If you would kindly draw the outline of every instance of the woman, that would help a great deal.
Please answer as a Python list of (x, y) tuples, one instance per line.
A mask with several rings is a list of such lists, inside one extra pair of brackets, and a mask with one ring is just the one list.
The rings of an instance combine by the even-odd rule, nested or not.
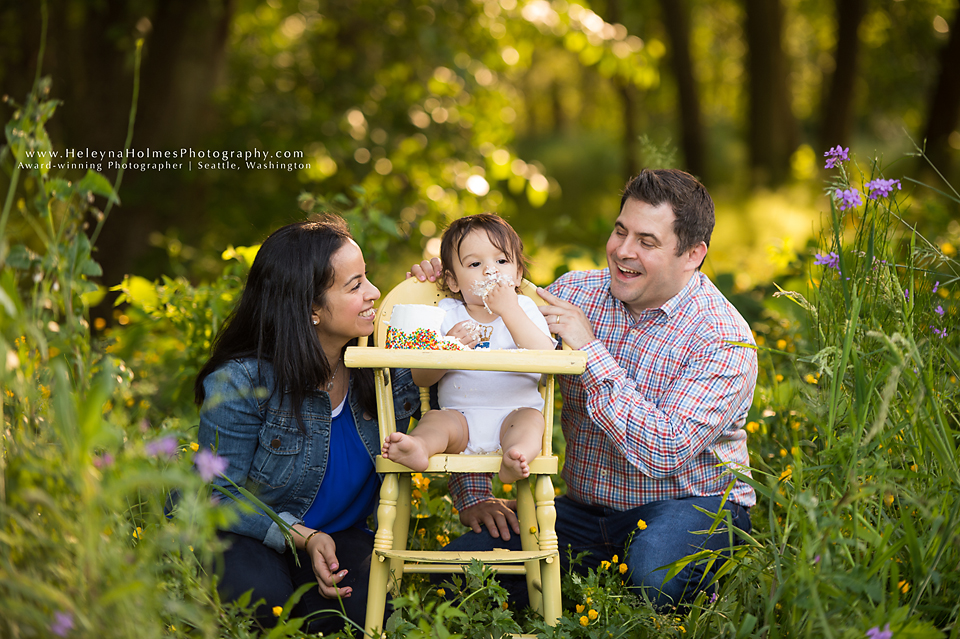
[[(255, 259), (239, 303), (216, 338), (212, 355), (197, 377), (194, 390), (200, 409), (199, 444), (230, 460), (224, 477), (248, 488), (292, 527), (292, 537), (300, 561), (298, 566), (277, 523), (263, 513), (242, 511), (224, 535), (229, 543), (219, 589), (222, 597), (231, 601), (252, 588), (252, 601), (266, 600), (256, 613), (262, 624), (273, 625), (272, 607), (283, 605), (298, 586), (310, 582), (318, 586), (307, 591), (293, 610), (295, 617), (328, 610), (309, 619), (309, 631), (329, 633), (341, 629), (344, 621), (335, 611), (342, 610), (362, 627), (373, 538), (365, 523), (377, 503), (379, 480), (373, 461), (380, 448), (372, 371), (343, 366), (343, 349), (373, 332), (374, 304), (381, 294), (366, 278), (363, 255), (341, 218), (329, 217), (317, 222), (300, 222), (280, 228), (264, 242)], [(410, 416), (419, 408), (419, 397), (408, 370), (395, 373), (393, 383), (398, 428), (405, 430)], [(237, 494), (229, 482), (221, 476), (216, 483)]]

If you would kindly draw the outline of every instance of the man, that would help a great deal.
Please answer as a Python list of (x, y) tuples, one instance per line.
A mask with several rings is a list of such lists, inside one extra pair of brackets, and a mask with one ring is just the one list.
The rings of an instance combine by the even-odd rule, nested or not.
[[(725, 508), (738, 528), (750, 531), (749, 508), (757, 501), (752, 488), (729, 472), (730, 466), (747, 473), (749, 462), (744, 425), (756, 382), (757, 360), (751, 330), (737, 311), (700, 271), (714, 226), (714, 203), (701, 183), (680, 170), (645, 170), (625, 186), (619, 214), (606, 247), (608, 269), (567, 273), (539, 295), (549, 303), (541, 308), (551, 329), (569, 346), (587, 353), (587, 369), (580, 377), (564, 376), (559, 379), (564, 402), (560, 419), (567, 447), (562, 474), (568, 493), (556, 500), (558, 537), (563, 561), (566, 547), (590, 553), (580, 568), (595, 567), (617, 553), (627, 565), (630, 580), (658, 606), (680, 604), (708, 586), (703, 566), (689, 565), (665, 584), (666, 565), (701, 549), (728, 549), (730, 534), (723, 526), (712, 536), (697, 533), (709, 529), (714, 518), (699, 511), (697, 507), (714, 514)], [(446, 547), (451, 550), (482, 550), (497, 547), (519, 548), (519, 527), (512, 503), (491, 498), (489, 477), (466, 474), (450, 481), (462, 522), (473, 530)], [(432, 279), (440, 264), (425, 262), (411, 269), (419, 279)]]

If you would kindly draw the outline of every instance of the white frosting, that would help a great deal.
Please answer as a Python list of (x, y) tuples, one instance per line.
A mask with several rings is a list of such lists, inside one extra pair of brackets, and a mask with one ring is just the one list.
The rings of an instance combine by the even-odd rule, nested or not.
[(389, 321), (389, 325), (406, 333), (410, 333), (419, 328), (435, 331), (438, 335), (442, 335), (441, 326), (446, 311), (435, 306), (416, 304), (398, 304), (393, 307)]
[(484, 271), (485, 279), (474, 282), (471, 292), (481, 298), (485, 308), (489, 313), (493, 314), (487, 303), (487, 296), (501, 281), (514, 287), (515, 283), (511, 279), (499, 273), (494, 267), (490, 266)]

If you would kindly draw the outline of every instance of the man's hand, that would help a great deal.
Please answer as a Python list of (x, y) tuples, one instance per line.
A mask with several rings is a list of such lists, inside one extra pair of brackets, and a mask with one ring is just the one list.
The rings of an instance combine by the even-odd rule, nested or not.
[(442, 265), (439, 258), (434, 257), (430, 260), (424, 260), (418, 264), (414, 264), (409, 272), (406, 273), (406, 278), (415, 277), (422, 282), (427, 281), (435, 282), (442, 273)]
[(547, 305), (537, 307), (545, 317), (551, 332), (560, 336), (564, 343), (574, 349), (579, 349), (595, 339), (591, 324), (580, 308), (555, 296), (544, 289), (538, 287), (537, 292)]
[(459, 515), (461, 523), (470, 528), (476, 533), (481, 533), (481, 526), (485, 526), (492, 537), (501, 538), (507, 542), (510, 538), (510, 530), (515, 534), (521, 533), (516, 512), (516, 500), (503, 500), (494, 498), (474, 505), (464, 510), (460, 511)]

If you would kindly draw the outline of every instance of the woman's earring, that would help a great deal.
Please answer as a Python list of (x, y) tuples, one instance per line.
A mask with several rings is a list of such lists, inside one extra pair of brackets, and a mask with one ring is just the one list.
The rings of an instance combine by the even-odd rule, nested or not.
[(317, 317), (313, 317), (315, 318), (312, 318), (312, 323), (315, 327), (316, 326), (319, 324), (319, 320)]

